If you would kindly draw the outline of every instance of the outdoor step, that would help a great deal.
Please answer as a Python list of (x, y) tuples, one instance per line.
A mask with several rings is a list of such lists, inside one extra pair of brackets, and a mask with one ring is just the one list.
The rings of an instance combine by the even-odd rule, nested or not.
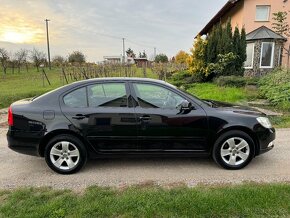
[(267, 109), (263, 109), (258, 107), (251, 107), (257, 109), (258, 110), (263, 113), (264, 113), (268, 116), (283, 116), (283, 114), (281, 113), (275, 112)]
[(270, 102), (269, 101), (264, 99), (260, 99), (260, 100), (248, 102), (249, 105), (252, 106), (269, 106), (270, 104)]

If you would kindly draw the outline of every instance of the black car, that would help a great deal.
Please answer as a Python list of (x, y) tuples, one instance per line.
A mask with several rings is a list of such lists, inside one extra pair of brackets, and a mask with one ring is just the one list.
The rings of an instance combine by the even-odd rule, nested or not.
[(8, 144), (11, 149), (21, 153), (44, 157), (49, 167), (56, 172), (64, 174), (74, 173), (81, 169), (89, 158), (110, 157), (135, 157), (172, 155), (177, 156), (212, 156), (216, 163), (227, 169), (240, 169), (244, 167), (256, 156), (270, 150), (274, 147), (275, 131), (265, 114), (253, 109), (209, 100), (201, 100), (165, 82), (151, 79), (129, 78), (103, 78), (81, 81), (65, 86), (35, 98), (22, 100), (14, 103), (10, 106), (8, 116), (9, 129), (7, 134)]

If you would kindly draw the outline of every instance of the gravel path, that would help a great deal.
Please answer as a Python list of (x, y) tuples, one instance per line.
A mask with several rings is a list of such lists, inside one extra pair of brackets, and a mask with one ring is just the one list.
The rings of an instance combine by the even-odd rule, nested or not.
[(77, 191), (81, 191), (88, 186), (92, 185), (122, 187), (128, 185), (154, 183), (166, 186), (171, 186), (182, 183), (190, 186), (194, 186), (201, 183), (211, 184), (216, 183), (240, 183), (245, 181), (266, 182), (290, 182), (290, 129), (281, 129), (277, 130), (277, 134), (276, 147), (271, 151), (254, 159), (250, 165), (243, 170), (235, 171), (228, 171), (220, 168), (210, 159), (177, 158), (155, 159), (134, 159), (94, 160), (88, 161), (87, 165), (77, 174), (65, 176), (57, 174), (50, 170), (46, 165), (44, 159), (19, 154), (8, 149), (5, 135), (7, 130), (4, 128), (0, 128), (0, 189), (7, 188), (14, 188), (26, 186), (50, 186), (57, 189), (70, 188)]

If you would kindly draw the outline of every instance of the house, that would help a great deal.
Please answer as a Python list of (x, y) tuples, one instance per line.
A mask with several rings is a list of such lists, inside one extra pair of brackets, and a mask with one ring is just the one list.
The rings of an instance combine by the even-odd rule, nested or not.
[[(224, 25), (229, 19), (233, 27), (237, 26), (240, 30), (243, 26), (247, 34), (246, 41), (247, 39), (247, 59), (245, 63), (245, 76), (258, 76), (263, 75), (275, 68), (281, 66), (286, 67), (288, 56), (286, 51), (284, 48), (288, 49), (290, 44), (289, 38), (280, 35), (274, 32), (272, 28), (273, 20), (273, 13), (279, 12), (290, 11), (290, 0), (229, 0), (207, 24), (203, 28), (199, 33), (199, 35), (204, 35), (209, 34), (214, 25), (220, 22)], [(287, 18), (287, 21), (290, 25), (290, 13)]]
[(137, 66), (138, 67), (148, 67), (149, 63), (148, 59), (146, 58), (134, 58), (135, 63)]
[[(102, 57), (104, 58), (104, 63), (113, 64), (121, 64), (123, 61), (123, 56), (121, 55), (119, 56), (106, 56)], [(130, 57), (125, 57), (125, 63), (130, 64), (134, 64), (134, 59)]]

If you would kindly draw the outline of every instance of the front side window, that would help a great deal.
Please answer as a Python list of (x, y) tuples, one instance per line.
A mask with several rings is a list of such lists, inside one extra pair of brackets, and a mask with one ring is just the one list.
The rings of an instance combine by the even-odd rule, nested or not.
[(64, 99), (64, 104), (70, 107), (77, 108), (83, 108), (88, 106), (87, 104), (86, 91), (86, 87), (84, 87), (73, 91), (68, 94), (64, 96), (63, 101)]
[(246, 51), (247, 53), (247, 58), (244, 64), (244, 67), (247, 69), (253, 68), (254, 52), (254, 48), (255, 44), (253, 43), (249, 43), (248, 42)]
[(91, 85), (87, 87), (88, 91), (88, 102), (90, 107), (127, 107), (128, 103), (127, 100), (126, 87), (125, 83), (106, 83), (102, 84), (97, 84)]
[(140, 107), (147, 108), (155, 108), (170, 109), (174, 109), (185, 100), (184, 98), (174, 92), (171, 91), (163, 87), (157, 85), (149, 84), (134, 83), (133, 85), (138, 101)]
[(265, 22), (269, 21), (270, 11), (270, 6), (268, 5), (259, 5), (257, 6), (256, 7), (256, 21), (260, 21)]
[(272, 68), (273, 66), (274, 49), (274, 43), (272, 42), (264, 42), (262, 43), (261, 54), (261, 62), (260, 67), (263, 68)]

